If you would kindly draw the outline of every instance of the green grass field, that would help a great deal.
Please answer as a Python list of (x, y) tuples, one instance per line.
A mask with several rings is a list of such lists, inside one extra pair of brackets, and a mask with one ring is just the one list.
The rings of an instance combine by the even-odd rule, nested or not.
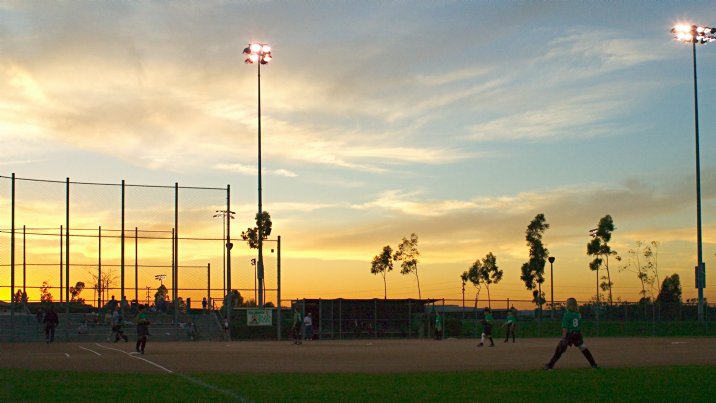
[(175, 374), (151, 374), (68, 372), (0, 369), (0, 402), (42, 401), (70, 401), (77, 402), (118, 401), (131, 402), (135, 401), (158, 402), (240, 401), (271, 402), (305, 401), (322, 402), (431, 402), (516, 401), (542, 402), (563, 401), (637, 401), (650, 402), (667, 401), (688, 402), (711, 401), (716, 394), (716, 366), (687, 366), (682, 367), (582, 369), (511, 371), (403, 374), (226, 374), (222, 373), (181, 375)]

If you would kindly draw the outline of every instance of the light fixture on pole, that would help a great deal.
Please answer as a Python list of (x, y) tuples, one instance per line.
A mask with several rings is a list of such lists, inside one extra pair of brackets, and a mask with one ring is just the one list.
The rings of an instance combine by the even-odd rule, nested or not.
[(166, 279), (167, 275), (163, 274), (157, 274), (156, 276), (155, 274), (155, 279), (160, 281), (160, 286), (163, 286), (163, 280)]
[(229, 243), (226, 234), (226, 227), (227, 229), (226, 220), (228, 216), (231, 219), (235, 219), (234, 215), (235, 213), (234, 211), (226, 210), (216, 210), (212, 218), (222, 217), (222, 237), (223, 267), (223, 295), (225, 296), (227, 294), (226, 273), (226, 252)]
[(703, 294), (703, 290), (705, 286), (705, 265), (703, 261), (702, 240), (701, 211), (700, 161), (699, 138), (698, 93), (697, 88), (697, 73), (696, 50), (696, 44), (706, 44), (716, 40), (716, 28), (692, 25), (676, 25), (671, 30), (675, 39), (681, 42), (687, 43), (691, 43), (692, 47), (694, 94), (695, 143), (696, 178), (697, 226), (697, 264), (695, 268), (695, 273), (696, 287), (698, 290), (698, 322), (704, 323)]
[(267, 44), (257, 43), (251, 43), (244, 49), (243, 54), (247, 56), (244, 63), (251, 64), (256, 64), (258, 68), (258, 164), (258, 240), (258, 267), (257, 271), (258, 285), (258, 297), (257, 306), (263, 307), (263, 279), (264, 275), (263, 254), (263, 222), (262, 199), (262, 177), (261, 154), (261, 65), (266, 64), (272, 60), (271, 46)]

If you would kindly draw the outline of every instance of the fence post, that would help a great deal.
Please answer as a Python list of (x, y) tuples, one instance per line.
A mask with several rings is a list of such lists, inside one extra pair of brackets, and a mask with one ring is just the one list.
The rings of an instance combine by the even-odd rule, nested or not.
[(281, 238), (280, 234), (277, 238), (277, 305), (278, 313), (277, 334), (277, 338), (280, 342), (281, 338), (281, 302)]
[(66, 290), (65, 296), (66, 298), (66, 316), (65, 320), (66, 330), (66, 338), (69, 342), (70, 320), (70, 294), (69, 290), (70, 276), (70, 179), (69, 176), (66, 180), (66, 249), (65, 247), (66, 257), (65, 262), (66, 268), (65, 272), (66, 282), (65, 286)]
[(174, 322), (178, 323), (179, 302), (178, 299), (178, 275), (179, 259), (178, 255), (179, 231), (179, 217), (178, 213), (179, 203), (179, 189), (178, 182), (175, 182), (175, 204), (174, 217), (175, 221), (174, 244), (174, 273), (173, 277), (174, 281), (175, 296), (174, 301)]
[(135, 300), (137, 304), (138, 305), (139, 305), (138, 284), (138, 227), (135, 227), (135, 276), (134, 280), (135, 286)]
[(596, 336), (600, 335), (599, 334), (599, 324), (600, 326), (599, 319), (599, 310), (598, 295), (597, 298), (597, 302), (595, 302), (595, 309), (596, 327)]
[[(98, 273), (97, 288), (98, 296), (97, 300), (98, 308), (98, 312), (102, 313), (102, 284), (101, 275), (102, 269), (101, 246), (102, 236), (101, 225), (98, 228)], [(104, 321), (104, 318), (102, 314), (101, 320)]]
[(63, 301), (63, 282), (64, 284), (63, 275), (63, 267), (64, 261), (63, 248), (64, 226), (60, 224), (60, 231), (59, 236), (60, 244), (59, 269), (60, 287), (59, 285), (60, 291), (60, 303), (64, 302)]
[(408, 299), (408, 337), (410, 338), (412, 335), (412, 309), (411, 305), (412, 299)]
[(446, 336), (445, 335), (447, 330), (445, 312), (445, 300), (443, 297), (442, 302), (442, 310), (441, 314), (442, 318), (441, 323), (442, 328), (441, 331), (441, 340), (444, 340)]
[(14, 342), (14, 334), (15, 330), (14, 321), (15, 300), (14, 296), (15, 278), (15, 185), (16, 181), (15, 177), (15, 173), (12, 173), (11, 180), (11, 246), (10, 250), (11, 260), (11, 265), (10, 269), (11, 275), (11, 303), (10, 326), (10, 340)]

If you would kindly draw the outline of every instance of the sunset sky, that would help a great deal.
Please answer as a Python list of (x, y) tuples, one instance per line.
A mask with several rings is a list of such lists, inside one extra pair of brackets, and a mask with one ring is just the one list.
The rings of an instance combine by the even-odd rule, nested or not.
[[(669, 28), (678, 23), (716, 25), (716, 10), (711, 2), (559, 1), (59, 1), (0, 1), (0, 175), (40, 179), (143, 184), (232, 188), (235, 235), (250, 225), (257, 210), (257, 68), (244, 62), (242, 51), (251, 40), (272, 44), (274, 60), (261, 70), (263, 205), (272, 215), (275, 235), (282, 235), (283, 298), (383, 298), (383, 279), (370, 274), (370, 261), (386, 244), (395, 248), (402, 238), (417, 233), (421, 257), (418, 265), (422, 297), (461, 299), (460, 273), (491, 251), (504, 271), (504, 280), (491, 288), (492, 299), (530, 299), (519, 277), (521, 264), (529, 258), (523, 232), (535, 215), (544, 212), (550, 227), (543, 240), (555, 258), (555, 299), (594, 297), (596, 276), (588, 269), (588, 231), (609, 213), (616, 224), (611, 246), (624, 257), (637, 241), (659, 241), (659, 275), (680, 274), (685, 299), (695, 297), (696, 234), (693, 69), (690, 45), (674, 41)], [(716, 76), (716, 44), (697, 47), (700, 110), (704, 255), (707, 271), (706, 298), (716, 301)], [(234, 288), (253, 287), (252, 252), (243, 244), (234, 249)], [(623, 262), (612, 266), (615, 296), (636, 301), (640, 287), (635, 274), (617, 269)], [(415, 276), (401, 276), (397, 267), (387, 278), (389, 298), (418, 298)], [(8, 227), (7, 188), (1, 190), (1, 227)], [(10, 276), (3, 266), (0, 281), (6, 286)], [(207, 204), (222, 202), (220, 194)]]

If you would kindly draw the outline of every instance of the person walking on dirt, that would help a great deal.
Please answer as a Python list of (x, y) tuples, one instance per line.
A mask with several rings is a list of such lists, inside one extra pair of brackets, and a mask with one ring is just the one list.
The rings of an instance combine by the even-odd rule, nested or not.
[(482, 347), (486, 339), (489, 339), (490, 343), (489, 347), (494, 347), (495, 345), (492, 336), (493, 320), (493, 316), (490, 308), (486, 307), (484, 310), (484, 317), (482, 321), (483, 329), (480, 342), (477, 347)]
[(44, 316), (43, 321), (45, 325), (45, 331), (46, 343), (48, 344), (54, 341), (55, 330), (59, 323), (59, 319), (57, 314), (53, 308), (51, 304)]
[(126, 342), (128, 342), (128, 337), (123, 333), (122, 326), (123, 318), (121, 314), (121, 308), (118, 304), (112, 317), (112, 326), (111, 331), (112, 329), (113, 340), (115, 343), (122, 339)]
[(141, 308), (139, 313), (137, 317), (137, 336), (136, 351), (144, 355), (147, 339), (150, 334), (149, 331), (149, 326), (150, 322), (148, 321), (146, 316), (145, 309)]

